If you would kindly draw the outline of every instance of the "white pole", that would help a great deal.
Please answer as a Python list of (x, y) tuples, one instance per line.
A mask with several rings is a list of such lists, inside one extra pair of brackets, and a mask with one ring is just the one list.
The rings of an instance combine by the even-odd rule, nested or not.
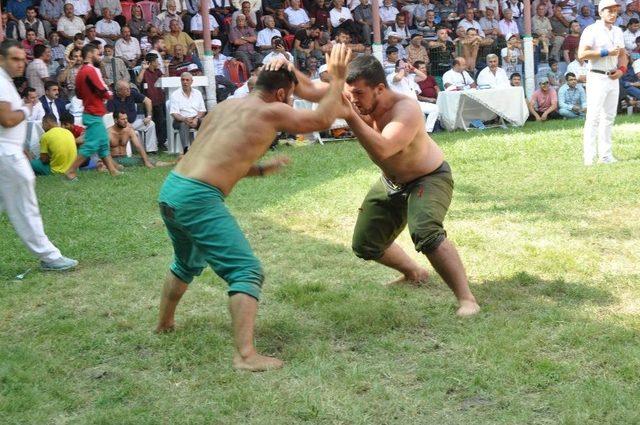
[(534, 59), (533, 48), (533, 40), (531, 36), (525, 36), (524, 39), (524, 72), (525, 82), (524, 86), (525, 90), (525, 94), (527, 98), (530, 98), (533, 93), (535, 89)]
[(217, 103), (216, 92), (217, 85), (215, 79), (215, 69), (213, 61), (213, 54), (211, 48), (211, 39), (209, 15), (209, 0), (200, 0), (200, 12), (202, 17), (203, 27), (203, 34), (204, 54), (201, 60), (203, 67), (204, 74), (208, 79), (208, 83), (205, 89), (206, 98), (205, 102), (207, 111), (211, 111)]

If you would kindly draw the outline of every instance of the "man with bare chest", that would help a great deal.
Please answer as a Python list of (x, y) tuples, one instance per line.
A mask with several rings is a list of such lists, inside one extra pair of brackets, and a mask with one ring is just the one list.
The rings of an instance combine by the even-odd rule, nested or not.
[(274, 173), (289, 161), (285, 158), (275, 158), (261, 164), (256, 162), (269, 148), (278, 131), (296, 134), (323, 130), (329, 127), (333, 121), (351, 113), (351, 105), (342, 97), (347, 65), (352, 53), (344, 45), (336, 45), (327, 61), (332, 80), (316, 110), (294, 110), (291, 106), (293, 93), (305, 99), (305, 94), (299, 92), (295, 75), (290, 69), (264, 70), (258, 76), (253, 92), (242, 99), (228, 99), (210, 112), (203, 121), (195, 141), (162, 186), (158, 200), (162, 216), (174, 248), (174, 260), (163, 289), (157, 332), (173, 331), (175, 308), (190, 283), (208, 265), (227, 283), (234, 341), (233, 368), (255, 371), (279, 368), (283, 364), (280, 360), (258, 354), (253, 341), (255, 317), (264, 277), (261, 265), (237, 223), (225, 205), (225, 199), (239, 180), (248, 176), (262, 176)]
[[(108, 129), (111, 156), (116, 164), (123, 167), (143, 165), (149, 168), (154, 168), (154, 165), (149, 159), (137, 136), (136, 132), (128, 122), (126, 112), (122, 111), (118, 111), (114, 113), (115, 124)], [(140, 156), (127, 157), (126, 147), (128, 143), (132, 144), (138, 152)], [(171, 165), (171, 163), (159, 162), (155, 165), (162, 166)]]
[[(480, 308), (469, 288), (465, 270), (455, 247), (446, 237), (443, 222), (452, 198), (453, 184), (451, 170), (441, 150), (425, 131), (424, 117), (416, 100), (389, 90), (382, 65), (372, 56), (360, 56), (349, 64), (345, 88), (354, 107), (346, 121), (371, 159), (382, 170), (382, 175), (371, 188), (360, 208), (351, 246), (357, 256), (366, 260), (373, 260), (399, 271), (403, 277), (391, 283), (421, 284), (428, 280), (428, 272), (408, 256), (394, 241), (408, 224), (411, 237), (417, 251), (424, 253), (434, 268), (455, 294), (459, 305), (458, 316), (469, 316), (478, 313)], [(299, 88), (307, 90), (309, 99), (318, 98), (326, 89), (326, 84), (306, 80), (295, 71), (300, 81)]]

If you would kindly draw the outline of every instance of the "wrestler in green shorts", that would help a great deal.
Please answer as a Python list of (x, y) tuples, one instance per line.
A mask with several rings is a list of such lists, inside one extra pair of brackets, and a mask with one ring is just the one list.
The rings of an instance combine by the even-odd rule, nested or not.
[(86, 158), (90, 157), (94, 154), (98, 154), (99, 158), (104, 158), (110, 155), (110, 148), (108, 135), (102, 116), (99, 116), (83, 113), (82, 118), (83, 125), (86, 127), (83, 144), (78, 149), (78, 154)]
[(185, 177), (172, 171), (164, 182), (158, 199), (162, 216), (174, 248), (174, 261), (170, 268), (171, 272), (182, 281), (190, 284), (195, 276), (199, 276), (208, 264), (218, 275), (229, 284), (228, 294), (243, 293), (259, 299), (264, 276), (261, 264), (254, 254), (246, 238), (224, 203), (224, 196), (220, 190), (206, 183)]
[(359, 211), (352, 242), (353, 251), (357, 256), (366, 260), (375, 260), (381, 257), (386, 250), (408, 224), (411, 237), (417, 251), (427, 254), (436, 249), (446, 238), (443, 222), (452, 198), (453, 182), (450, 166), (444, 161), (441, 166), (431, 173), (399, 187), (390, 182), (383, 176), (374, 184), (366, 196)]

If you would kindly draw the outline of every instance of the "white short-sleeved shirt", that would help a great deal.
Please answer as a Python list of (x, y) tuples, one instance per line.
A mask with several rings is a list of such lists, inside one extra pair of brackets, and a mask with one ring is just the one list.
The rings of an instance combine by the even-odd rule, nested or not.
[[(203, 23), (202, 14), (198, 13), (192, 17), (190, 22), (190, 26), (191, 30), (196, 31), (203, 31)], [(209, 15), (209, 21), (210, 31), (214, 30), (214, 29), (219, 27), (218, 23), (210, 13)]]
[(264, 57), (262, 62), (265, 66), (266, 65), (275, 60), (279, 58), (283, 58), (288, 61), (293, 63), (293, 56), (288, 52), (283, 53), (273, 51)]
[(473, 84), (474, 82), (473, 78), (469, 74), (466, 70), (461, 73), (452, 69), (446, 72), (445, 72), (442, 78), (443, 85), (450, 84), (457, 87), (461, 87), (467, 85)]
[(115, 46), (115, 55), (123, 58), (127, 60), (133, 60), (137, 58), (142, 54), (139, 42), (135, 37), (131, 37), (129, 42), (127, 42), (122, 38), (116, 41)]
[(395, 21), (396, 17), (399, 13), (398, 9), (396, 7), (392, 6), (387, 7), (385, 6), (380, 6), (379, 9), (379, 13), (380, 19), (384, 22), (386, 22)]
[(311, 22), (305, 10), (301, 8), (295, 10), (290, 7), (286, 9), (285, 8), (284, 12), (287, 17), (290, 24), (294, 26), (297, 26)]
[(260, 47), (261, 46), (271, 46), (271, 41), (274, 36), (281, 37), (280, 31), (274, 28), (275, 29), (264, 28), (257, 33), (257, 39), (256, 46)]
[[(22, 150), (23, 145), (26, 139), (27, 123), (26, 119), (17, 125), (11, 128), (7, 128), (0, 126), (0, 156), (5, 156), (19, 154)], [(4, 69), (0, 68), (0, 102), (6, 102), (10, 104), (10, 109), (13, 111), (19, 110), (23, 105), (22, 100), (16, 89), (12, 79)]]
[(386, 77), (389, 88), (394, 91), (402, 94), (417, 100), (417, 93), (421, 91), (415, 80), (415, 75), (410, 73), (395, 83), (394, 79), (396, 72), (390, 74)]
[(510, 87), (510, 82), (508, 77), (506, 73), (503, 68), (498, 67), (495, 76), (491, 71), (489, 67), (487, 66), (478, 74), (477, 79), (477, 84), (480, 86), (489, 86), (492, 88), (506, 88)]
[[(579, 48), (589, 47), (590, 49), (599, 51), (602, 49), (612, 50), (616, 48), (625, 49), (623, 33), (619, 27), (613, 26), (609, 30), (601, 19), (585, 28), (580, 38)], [(599, 58), (590, 60), (591, 64), (591, 69), (605, 72), (615, 70), (618, 65), (618, 57), (609, 56)]]
[(331, 9), (329, 14), (330, 16), (331, 25), (335, 28), (341, 25), (340, 19), (349, 20), (353, 20), (351, 12), (348, 7), (342, 7), (340, 11), (335, 8)]
[(89, 0), (66, 0), (64, 4), (72, 4), (74, 7), (74, 14), (77, 16), (81, 15), (85, 15), (91, 10), (91, 6)]
[(81, 18), (74, 16), (70, 21), (65, 15), (59, 18), (57, 26), (57, 31), (61, 31), (70, 36), (73, 37), (75, 34), (84, 32), (85, 28), (85, 25)]
[(119, 35), (121, 31), (121, 28), (117, 21), (112, 20), (108, 23), (104, 18), (96, 23), (95, 27), (98, 34), (109, 35)]
[(213, 55), (213, 61), (216, 75), (226, 75), (224, 67), (225, 64), (230, 58), (221, 53), (219, 53), (217, 59), (215, 55), (214, 57)]
[(173, 92), (170, 97), (170, 113), (172, 114), (176, 113), (187, 118), (191, 118), (195, 116), (200, 112), (206, 112), (206, 108), (204, 102), (203, 97), (199, 90), (192, 87), (190, 97), (187, 97), (181, 88)]

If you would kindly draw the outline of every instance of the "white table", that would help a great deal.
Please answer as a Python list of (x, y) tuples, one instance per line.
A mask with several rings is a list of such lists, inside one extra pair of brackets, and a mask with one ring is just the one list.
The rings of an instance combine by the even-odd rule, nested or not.
[(456, 91), (440, 91), (437, 100), (441, 123), (448, 130), (463, 129), (467, 131), (471, 121), (476, 120), (487, 121), (499, 118), (502, 126), (506, 128), (505, 122), (515, 126), (523, 126), (529, 115), (523, 88), (519, 87), (508, 87), (508, 88)]

